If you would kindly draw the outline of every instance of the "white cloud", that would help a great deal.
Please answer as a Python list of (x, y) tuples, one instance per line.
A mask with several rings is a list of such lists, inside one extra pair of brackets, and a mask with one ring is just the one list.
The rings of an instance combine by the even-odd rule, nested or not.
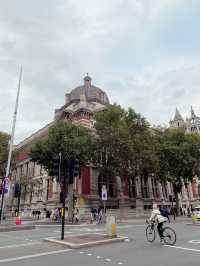
[[(165, 64), (161, 67), (157, 65), (149, 64), (139, 73), (132, 74), (131, 68), (127, 71), (128, 75), (122, 74), (118, 79), (118, 72), (114, 71), (115, 63), (110, 69), (109, 74), (105, 73), (109, 54), (115, 49), (116, 54), (122, 55), (125, 51), (117, 49), (118, 43), (128, 43), (130, 39), (137, 40), (142, 36), (144, 29), (148, 28), (149, 22), (153, 20), (158, 21), (167, 9), (176, 7), (178, 0), (164, 0), (160, 1), (154, 0), (87, 0), (83, 1), (65, 0), (37, 0), (33, 1), (21, 0), (0, 0), (0, 111), (0, 130), (10, 131), (13, 110), (17, 87), (19, 66), (23, 63), (23, 79), (18, 120), (16, 131), (16, 141), (18, 141), (52, 120), (54, 109), (64, 104), (64, 94), (80, 84), (82, 78), (87, 71), (95, 78), (94, 82), (98, 84), (104, 84), (112, 101), (116, 101), (125, 105), (135, 106), (137, 110), (142, 112), (152, 121), (159, 122), (168, 119), (167, 111), (171, 112), (174, 92), (176, 97), (180, 90), (181, 85), (174, 80), (180, 71), (178, 66), (175, 76), (172, 74), (175, 68), (171, 62)], [(198, 83), (198, 78), (194, 71), (190, 71), (190, 77), (192, 76), (194, 82)], [(165, 100), (171, 107), (165, 107), (162, 113), (161, 108)], [(169, 64), (172, 73), (165, 71)], [(163, 92), (163, 87), (168, 91), (167, 96)], [(170, 92), (171, 84), (175, 90)], [(180, 81), (183, 76), (180, 72)], [(121, 63), (116, 58), (115, 62)], [(186, 73), (189, 68), (186, 66)], [(125, 89), (127, 93), (124, 95)]]
[[(137, 111), (142, 113), (152, 124), (167, 124), (172, 117), (174, 116), (175, 108), (178, 107), (184, 117), (190, 115), (190, 107), (192, 104), (197, 114), (200, 114), (199, 92), (200, 82), (200, 78), (199, 74), (200, 70), (200, 64), (192, 63), (188, 64), (177, 66), (173, 68), (166, 65), (159, 65), (159, 67), (154, 65), (150, 66), (142, 73), (134, 73), (120, 79), (115, 79), (111, 81), (110, 86), (116, 88), (116, 90), (110, 90), (109, 94), (116, 102), (120, 102), (124, 107), (131, 106)], [(171, 62), (170, 66), (173, 66), (173, 62)], [(153, 73), (150, 69), (154, 69)]]

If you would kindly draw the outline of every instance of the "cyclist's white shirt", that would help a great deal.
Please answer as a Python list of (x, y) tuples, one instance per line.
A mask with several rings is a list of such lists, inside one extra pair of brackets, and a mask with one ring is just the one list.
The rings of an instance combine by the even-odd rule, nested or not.
[(158, 209), (154, 209), (151, 214), (150, 221), (154, 221), (153, 220), (159, 223), (166, 221), (166, 218), (162, 216), (159, 210)]

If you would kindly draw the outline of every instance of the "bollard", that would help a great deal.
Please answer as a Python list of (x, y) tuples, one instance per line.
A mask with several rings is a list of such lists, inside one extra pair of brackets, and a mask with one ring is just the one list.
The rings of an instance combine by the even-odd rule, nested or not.
[(15, 224), (17, 225), (21, 225), (22, 221), (21, 222), (21, 217), (19, 216), (17, 216), (15, 220)]
[(117, 236), (116, 229), (117, 229), (116, 226), (116, 218), (117, 217), (113, 216), (108, 215), (106, 218), (106, 231), (108, 235), (112, 237), (116, 237)]

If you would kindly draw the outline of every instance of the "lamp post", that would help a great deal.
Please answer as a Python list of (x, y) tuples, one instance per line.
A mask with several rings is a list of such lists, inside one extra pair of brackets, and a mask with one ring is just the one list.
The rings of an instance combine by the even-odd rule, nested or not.
[(2, 222), (3, 218), (4, 204), (4, 200), (6, 185), (6, 183), (8, 179), (10, 171), (11, 158), (12, 154), (14, 138), (15, 130), (16, 121), (18, 108), (19, 100), (20, 88), (21, 84), (22, 72), (22, 67), (21, 65), (20, 72), (18, 86), (16, 100), (14, 112), (13, 119), (12, 130), (10, 142), (9, 147), (8, 159), (7, 162), (6, 175), (3, 179), (2, 194), (1, 206), (0, 215), (0, 225)]

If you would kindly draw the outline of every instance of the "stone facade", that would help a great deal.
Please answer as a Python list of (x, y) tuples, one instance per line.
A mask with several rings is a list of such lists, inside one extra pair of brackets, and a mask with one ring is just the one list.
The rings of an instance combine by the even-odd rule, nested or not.
[(187, 116), (185, 120), (184, 120), (179, 111), (176, 107), (176, 109), (174, 117), (169, 123), (171, 128), (181, 128), (185, 130), (186, 132), (191, 133), (200, 133), (200, 117), (197, 116), (194, 111), (192, 107), (191, 108), (190, 115), (189, 119)]
[[(15, 183), (22, 183), (21, 204), (21, 208), (24, 212), (29, 213), (33, 210), (55, 209), (61, 207), (60, 200), (60, 186), (47, 173), (41, 166), (31, 161), (28, 155), (32, 144), (37, 140), (47, 136), (49, 128), (58, 120), (80, 124), (88, 128), (93, 129), (93, 113), (103, 111), (110, 102), (105, 92), (91, 84), (91, 78), (87, 75), (84, 79), (84, 84), (74, 89), (65, 95), (65, 104), (60, 108), (55, 110), (54, 120), (43, 128), (21, 142), (15, 148), (18, 154), (16, 162), (16, 166), (12, 173), (12, 183), (7, 206), (11, 211), (17, 208), (17, 200), (14, 196)], [(115, 209), (122, 207), (125, 209), (131, 209), (137, 216), (148, 212), (154, 201), (161, 205), (171, 206), (173, 203), (169, 201), (171, 195), (173, 199), (173, 186), (169, 183), (164, 184), (159, 182), (153, 174), (145, 178), (138, 177), (129, 179), (126, 175), (120, 177), (113, 177), (113, 181), (107, 184), (108, 192), (108, 200), (106, 203), (107, 207)], [(97, 169), (92, 165), (87, 165), (81, 168), (80, 176), (75, 178), (73, 188), (73, 192), (76, 198), (75, 204), (80, 210), (80, 214), (85, 215), (91, 207), (96, 207), (104, 205), (101, 199), (101, 188), (104, 183)], [(181, 195), (182, 199), (181, 203), (183, 207), (187, 208), (194, 204), (198, 195), (196, 181), (192, 183), (184, 184)], [(174, 126), (183, 126), (184, 122), (177, 109), (174, 121), (169, 125)], [(68, 197), (65, 204), (68, 205)]]

